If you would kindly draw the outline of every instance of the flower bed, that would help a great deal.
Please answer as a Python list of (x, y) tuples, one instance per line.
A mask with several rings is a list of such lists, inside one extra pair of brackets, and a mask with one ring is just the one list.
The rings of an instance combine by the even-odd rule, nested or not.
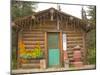
[(20, 47), (19, 51), (20, 57), (20, 58), (27, 59), (39, 59), (43, 58), (43, 52), (40, 46), (40, 43), (38, 41), (36, 47), (35, 48), (31, 50), (27, 50), (26, 51), (25, 46), (23, 42), (24, 41), (20, 41), (19, 45)]

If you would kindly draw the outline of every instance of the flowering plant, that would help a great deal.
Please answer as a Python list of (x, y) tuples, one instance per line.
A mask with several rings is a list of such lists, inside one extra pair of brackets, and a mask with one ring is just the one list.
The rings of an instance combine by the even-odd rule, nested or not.
[(25, 50), (25, 46), (23, 42), (21, 40), (20, 45), (20, 52), (19, 50), (20, 54), (20, 57), (26, 59), (37, 58), (35, 59), (39, 58), (43, 58), (43, 53), (40, 46), (40, 43), (38, 41), (36, 47), (32, 50)]

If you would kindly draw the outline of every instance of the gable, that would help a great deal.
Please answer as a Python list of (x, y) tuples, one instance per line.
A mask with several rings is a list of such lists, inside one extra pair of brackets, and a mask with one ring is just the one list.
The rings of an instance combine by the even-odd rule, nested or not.
[(83, 21), (83, 20), (73, 16), (61, 11), (57, 10), (53, 8), (51, 8), (41, 11), (38, 12), (32, 15), (19, 19), (15, 21), (14, 22), (15, 26), (19, 27), (20, 28), (27, 26), (39, 24), (47, 20), (54, 21), (58, 21), (62, 23), (63, 21), (67, 21), (65, 22), (70, 25), (73, 24), (71, 25), (76, 25), (80, 27), (84, 30), (86, 30), (86, 22)]

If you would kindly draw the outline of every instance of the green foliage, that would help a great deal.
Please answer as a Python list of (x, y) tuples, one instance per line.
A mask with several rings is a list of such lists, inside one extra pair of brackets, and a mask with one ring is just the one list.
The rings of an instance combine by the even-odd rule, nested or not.
[(95, 48), (93, 49), (88, 49), (88, 57), (87, 60), (88, 58), (88, 63), (91, 64), (96, 64), (96, 49)]
[(92, 49), (90, 48), (94, 49), (96, 46), (96, 30), (95, 29), (91, 30), (89, 33), (88, 31), (87, 40), (87, 48)]
[(35, 9), (36, 9), (36, 3), (25, 1), (15, 1), (13, 0), (12, 3), (11, 8), (12, 20), (15, 20), (22, 17), (32, 15), (33, 14)]
[(89, 21), (91, 23), (94, 25), (96, 24), (96, 6), (89, 6), (88, 8), (90, 9), (87, 11), (89, 16), (91, 17)]
[(38, 41), (36, 48), (33, 50), (32, 56), (35, 58), (43, 58), (43, 53), (40, 47), (40, 45)]
[[(86, 44), (87, 48), (87, 60), (89, 64), (96, 64), (96, 29), (94, 27), (94, 29), (87, 33), (87, 35), (86, 39), (87, 45)], [(92, 25), (96, 26), (96, 7), (94, 6), (89, 6), (88, 14), (91, 18), (89, 20), (90, 23), (92, 23)]]
[(16, 55), (16, 48), (14, 46), (12, 49), (12, 61), (11, 66), (12, 64), (12, 69), (16, 69), (17, 68), (17, 64)]
[(41, 49), (39, 48), (35, 48), (33, 52), (33, 57), (36, 58), (43, 58), (43, 53)]
[(88, 41), (87, 42), (88, 54), (86, 55), (88, 55), (87, 59), (89, 64), (95, 64), (96, 62), (96, 35), (95, 30), (96, 29), (92, 30), (88, 33), (87, 38)]
[[(20, 1), (12, 0), (11, 7), (11, 17), (13, 22), (15, 20), (22, 17), (27, 16), (34, 14), (34, 10), (36, 9), (36, 3), (29, 2), (27, 1), (28, 2), (24, 1)], [(17, 44), (17, 35), (15, 34), (17, 34), (15, 29), (13, 27), (12, 30), (12, 34), (11, 32), (12, 38), (12, 68), (16, 68), (17, 61), (16, 58), (17, 54), (16, 56), (16, 50), (17, 46), (16, 48)], [(29, 55), (28, 54), (28, 56), (29, 56)]]

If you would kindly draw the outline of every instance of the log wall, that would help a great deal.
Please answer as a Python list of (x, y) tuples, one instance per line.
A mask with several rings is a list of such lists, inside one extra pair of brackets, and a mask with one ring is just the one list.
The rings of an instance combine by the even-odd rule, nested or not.
[[(84, 56), (84, 48), (83, 37), (83, 33), (84, 33), (80, 27), (78, 26), (76, 27), (73, 25), (66, 24), (65, 21), (61, 23), (63, 24), (61, 25), (60, 26), (60, 30), (57, 30), (57, 22), (55, 21), (45, 21), (45, 23), (43, 23), (36, 25), (32, 26), (30, 30), (29, 26), (27, 29), (27, 27), (23, 29), (22, 39), (23, 39), (25, 46), (26, 50), (31, 50), (35, 48), (38, 41), (40, 44), (41, 49), (45, 52), (43, 53), (48, 53), (44, 51), (46, 51), (46, 46), (44, 45), (47, 45), (46, 39), (45, 34), (46, 36), (45, 32), (50, 32), (51, 30), (51, 33), (54, 29), (55, 32), (60, 32), (63, 33), (61, 34), (66, 33), (67, 37), (67, 48), (68, 58), (70, 61), (70, 65), (73, 61), (73, 57), (72, 59), (73, 55), (72, 56), (73, 52), (73, 48), (77, 45), (79, 45), (81, 48), (81, 50)], [(47, 54), (45, 54), (46, 59), (47, 59), (47, 55), (46, 57)], [(61, 59), (63, 59), (62, 57)]]
[(73, 61), (73, 48), (78, 45), (81, 47), (82, 56), (82, 60), (84, 56), (84, 44), (83, 40), (84, 42), (83, 37), (83, 33), (81, 32), (69, 31), (71, 32), (66, 32), (67, 38), (67, 50), (69, 61), (71, 62), (70, 65)]

